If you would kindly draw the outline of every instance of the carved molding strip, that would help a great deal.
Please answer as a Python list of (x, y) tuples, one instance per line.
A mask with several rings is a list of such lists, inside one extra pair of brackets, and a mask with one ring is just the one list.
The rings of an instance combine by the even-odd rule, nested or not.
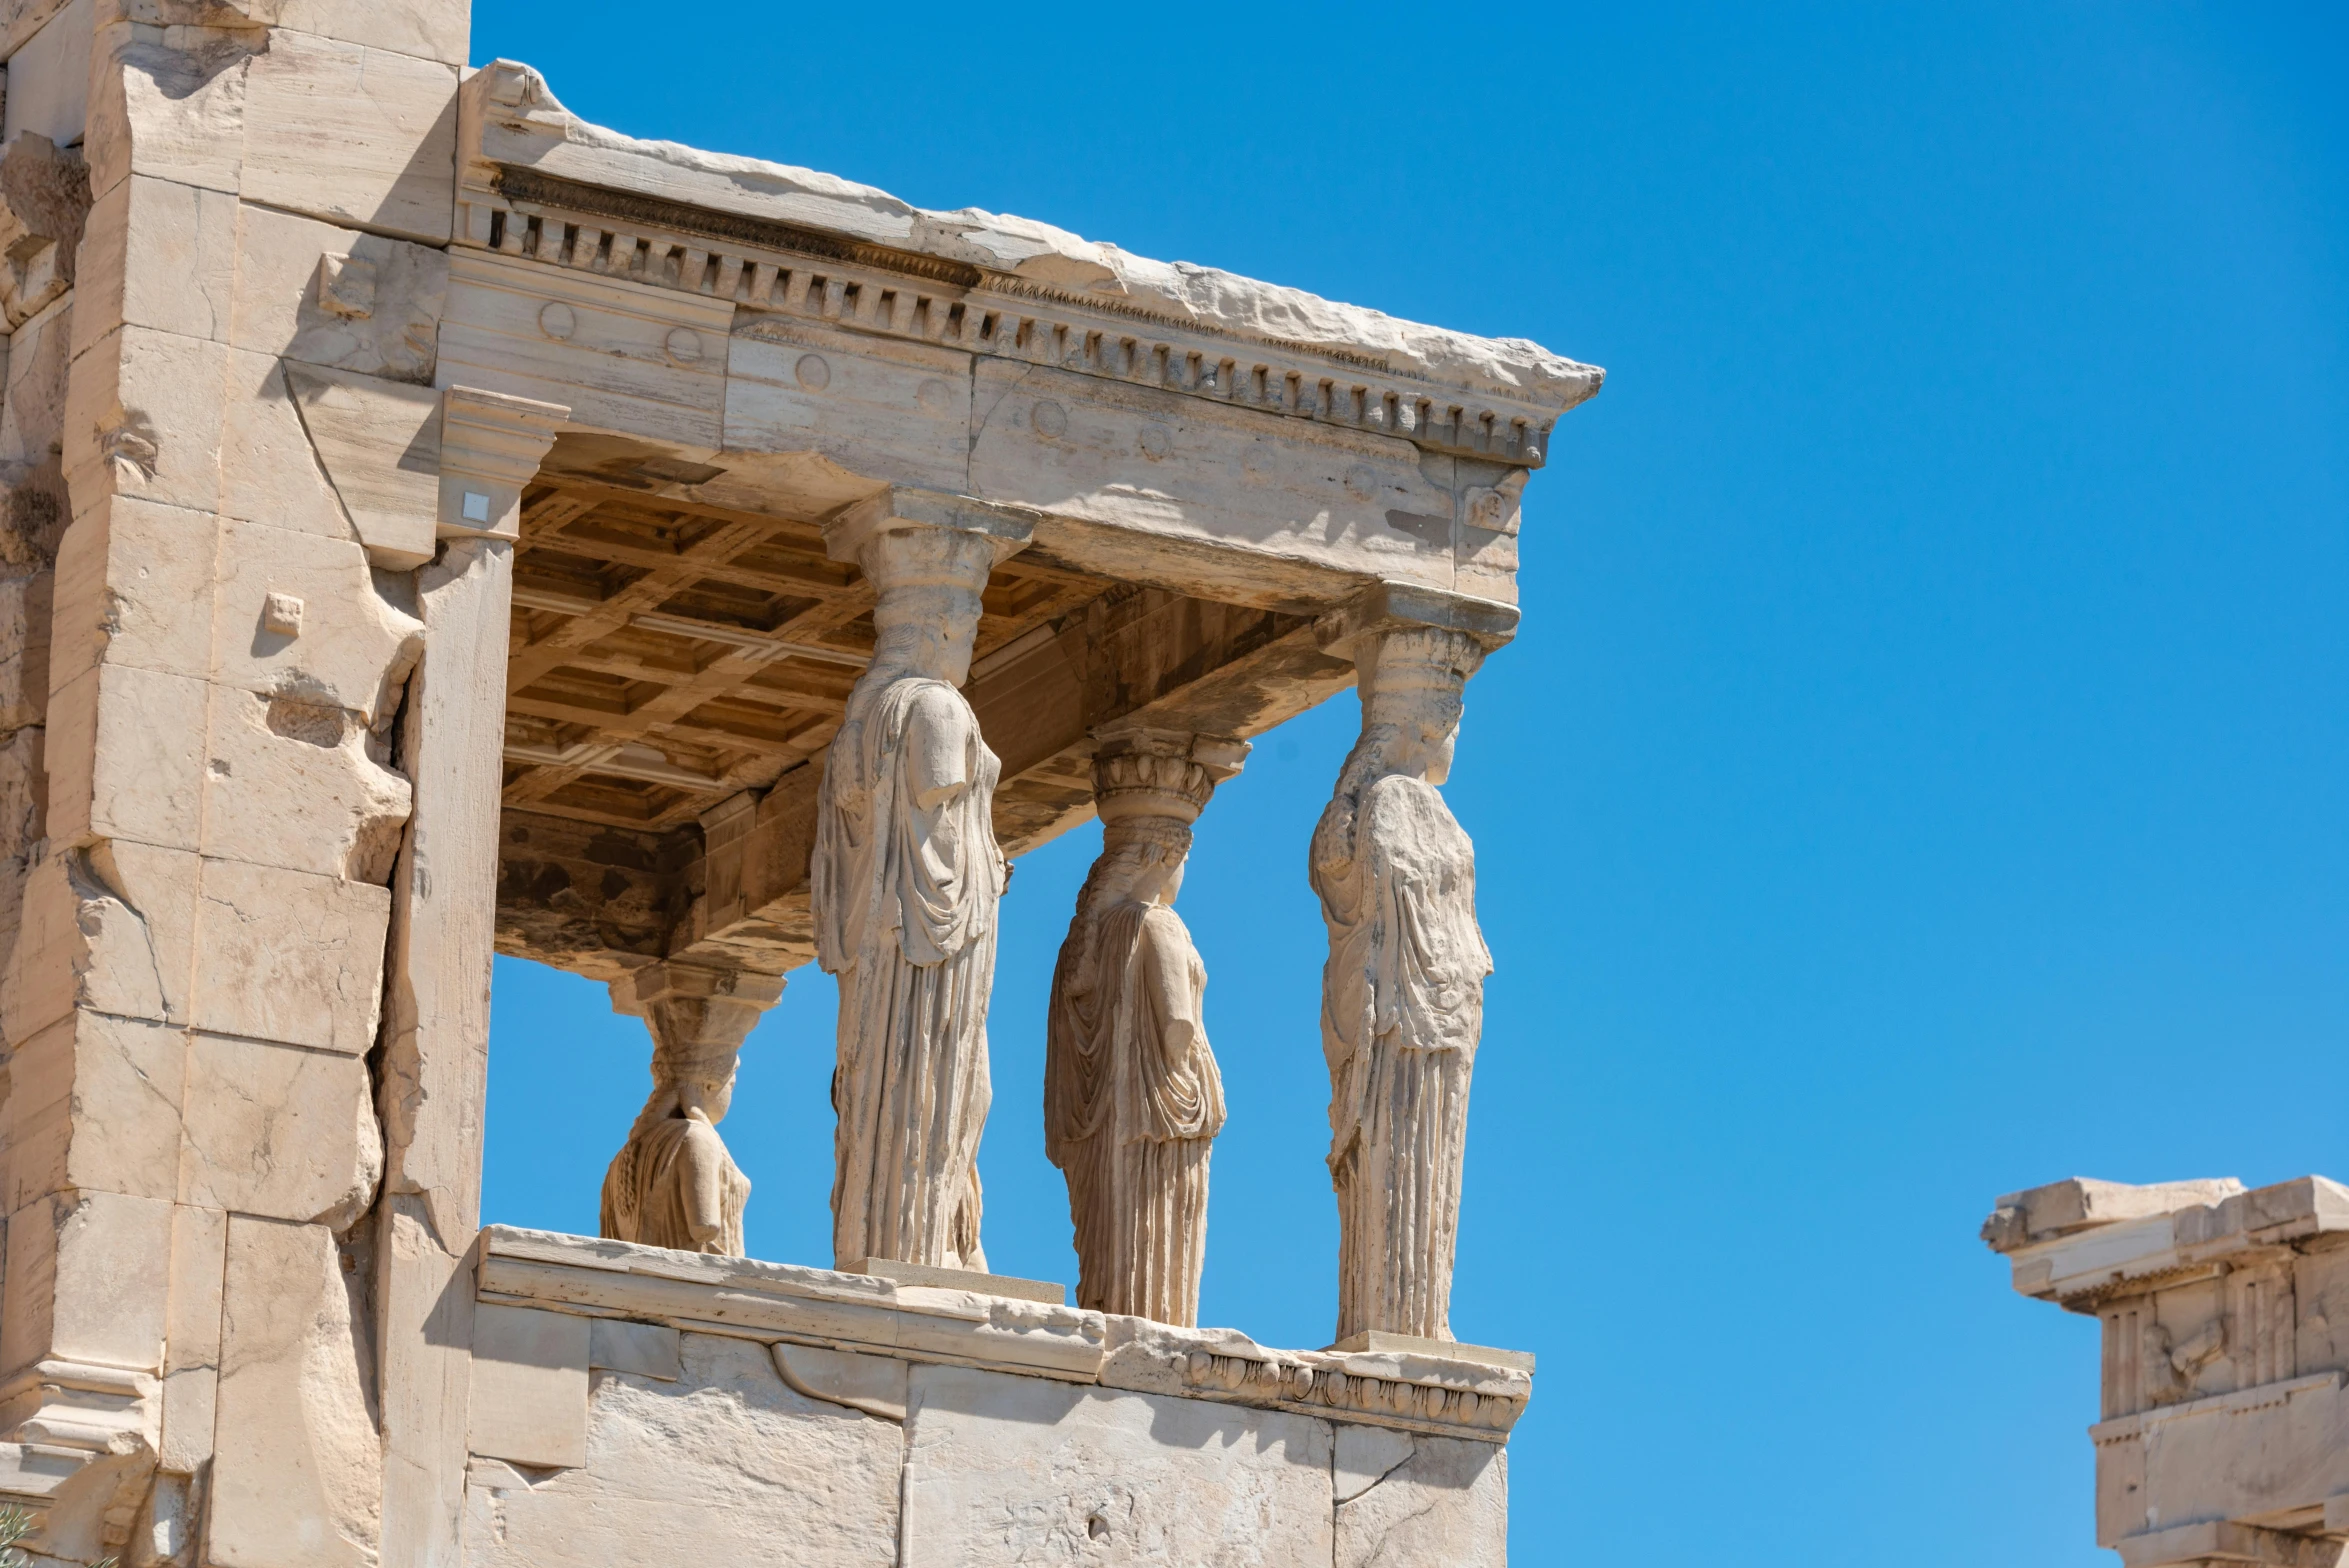
[(816, 1345), (921, 1362), (972, 1366), (1134, 1391), (1274, 1408), (1338, 1421), (1502, 1443), (1531, 1398), (1531, 1373), (1482, 1361), (1414, 1352), (1272, 1351), (1231, 1330), (1181, 1328), (1026, 1300), (895, 1284), (879, 1277), (634, 1246), (627, 1243), (494, 1226), (485, 1229), (478, 1284), (482, 1299), (592, 1316), (618, 1316), (759, 1340)]
[(978, 287), (987, 277), (977, 266), (854, 240), (794, 225), (698, 208), (636, 193), (580, 183), (509, 165), (499, 167), (492, 187), (516, 206), (607, 217), (637, 228), (704, 236), (772, 251), (860, 264), (965, 289)]
[[(469, 181), (460, 189), (457, 242), (541, 263), (733, 302), (744, 310), (821, 320), (847, 329), (1055, 368), (1322, 425), (1398, 438), (1429, 451), (1527, 468), (1542, 467), (1558, 411), (1544, 405), (1420, 381), (1365, 355), (1234, 334), (1212, 325), (1174, 322), (1115, 302), (1085, 299), (948, 260), (498, 165), (485, 186)], [(737, 335), (762, 336), (758, 317), (738, 317)]]

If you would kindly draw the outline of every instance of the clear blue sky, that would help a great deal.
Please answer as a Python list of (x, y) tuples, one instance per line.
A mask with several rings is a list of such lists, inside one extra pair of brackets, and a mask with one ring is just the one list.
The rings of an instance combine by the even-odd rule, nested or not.
[[(722, 8), (477, 0), (474, 55), (531, 61), (576, 112), (625, 131), (818, 167), (935, 207), (978, 205), (1477, 333), (1524, 335), (1611, 372), (1599, 400), (1567, 417), (1525, 505), (1522, 636), (1476, 679), (1449, 798), (1481, 849), (1481, 914), (1498, 963), (1478, 1067), (1454, 1323), (1463, 1338), (1539, 1351), (1538, 1394), (1513, 1443), (1513, 1545), (1520, 1563), (1732, 1559), (1751, 1568), (2088, 1568), (2096, 1329), (2013, 1294), (1974, 1232), (1998, 1192), (2059, 1177), (2349, 1176), (2349, 461), (2349, 12), (2333, 6), (1368, 7)], [(1182, 902), (1211, 973), (1208, 1014), (1233, 1113), (1216, 1152), (1204, 1316), (1275, 1344), (1321, 1345), (1333, 1319), (1335, 1227), (1315, 1012), (1322, 935), (1303, 871), (1306, 839), (1356, 722), (1350, 695), (1271, 734), (1206, 816)], [(500, 963), (486, 1212), (503, 1221), (592, 1231), (598, 1180), (646, 1089), (647, 1040), (584, 982)], [(989, 1258), (1005, 1272), (1074, 1280), (1063, 1192), (1040, 1150), (1041, 1018), (1052, 958), (1096, 834), (1090, 829), (1026, 858), (1008, 901), (993, 1023), (996, 1107), (983, 1152)], [(832, 992), (811, 967), (749, 1044), (728, 1138), (751, 1177), (754, 1254), (826, 1261)]]

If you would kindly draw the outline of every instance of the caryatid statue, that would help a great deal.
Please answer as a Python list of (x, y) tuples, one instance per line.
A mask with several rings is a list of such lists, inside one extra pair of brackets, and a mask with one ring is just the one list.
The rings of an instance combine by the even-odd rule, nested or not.
[(1311, 840), (1310, 874), (1329, 932), (1321, 1032), (1332, 1083), (1330, 1167), (1341, 1219), (1338, 1342), (1371, 1329), (1449, 1341), (1448, 1305), (1456, 1242), (1470, 1080), (1481, 1031), (1484, 981), (1493, 968), (1474, 913), (1474, 849), (1437, 790), (1449, 771), (1465, 681), (1482, 660), (1481, 645), (1465, 632), (1434, 626), (1369, 631), (1354, 641), (1363, 727)]
[(1249, 747), (1240, 741), (1143, 730), (1103, 740), (1096, 753), (1093, 776), (1104, 845), (1081, 891), (1055, 970), (1048, 1024), (1044, 1104), (1045, 1152), (1066, 1175), (1080, 1268), (1077, 1300), (1081, 1308), (1195, 1326), (1206, 1228), (1211, 1143), (1226, 1119), (1221, 1080), (1203, 1024), (1204, 967), (1175, 909), (1195, 820), (1218, 782), (1235, 774)]
[(611, 985), (617, 1009), (644, 1017), (655, 1040), (652, 1093), (608, 1170), (602, 1190), (601, 1233), (605, 1237), (692, 1252), (744, 1256), (743, 1219), (751, 1184), (736, 1166), (715, 1127), (730, 1107), (740, 1047), (761, 1014), (779, 998), (784, 982), (774, 975), (666, 961), (637, 970)]
[(809, 882), (818, 959), (839, 985), (834, 1243), (837, 1266), (854, 1269), (873, 1258), (984, 1271), (977, 1151), (990, 1100), (986, 1022), (996, 953), (997, 909), (1008, 875), (990, 820), (999, 767), (960, 688), (968, 674), (985, 582), (1004, 541), (979, 531), (884, 524), (858, 541), (854, 556), (877, 591), (875, 657), (854, 688), (827, 757)]

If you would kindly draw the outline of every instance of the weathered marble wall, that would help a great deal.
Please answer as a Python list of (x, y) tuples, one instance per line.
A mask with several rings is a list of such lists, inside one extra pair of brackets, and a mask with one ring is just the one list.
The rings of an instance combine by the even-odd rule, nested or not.
[(689, 1540), (697, 1557), (788, 1560), (801, 1568), (988, 1568), (1057, 1563), (1313, 1568), (1497, 1568), (1506, 1561), (1506, 1432), (1531, 1390), (1525, 1371), (1456, 1359), (1270, 1351), (1228, 1331), (1179, 1329), (1054, 1305), (835, 1273), (492, 1228), (477, 1333), (465, 1559), (470, 1568), (565, 1568), (651, 1558)]

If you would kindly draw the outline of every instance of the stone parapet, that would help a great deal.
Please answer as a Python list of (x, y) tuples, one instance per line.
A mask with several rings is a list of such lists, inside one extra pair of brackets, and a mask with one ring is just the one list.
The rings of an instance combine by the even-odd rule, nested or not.
[(1231, 1329), (1188, 1329), (1048, 1303), (816, 1268), (696, 1254), (494, 1225), (484, 1230), (479, 1280), (482, 1301), (597, 1317), (627, 1318), (679, 1328), (1088, 1383), (1127, 1390), (1276, 1409), (1404, 1431), (1503, 1441), (1531, 1398), (1532, 1374), (1527, 1366), (1497, 1364), (1474, 1346), (1448, 1356), (1421, 1342), (1410, 1349), (1279, 1350)]
[(1272, 1351), (1233, 1331), (1181, 1329), (1030, 1300), (876, 1277), (491, 1226), (481, 1238), (465, 1562), (483, 1568), (617, 1561), (687, 1541), (714, 1561), (787, 1542), (795, 1564), (1209, 1563), (1240, 1568), (1433, 1562), (1495, 1568), (1506, 1562), (1506, 1432), (1530, 1395), (1529, 1371), (1412, 1349), (1345, 1353)]

